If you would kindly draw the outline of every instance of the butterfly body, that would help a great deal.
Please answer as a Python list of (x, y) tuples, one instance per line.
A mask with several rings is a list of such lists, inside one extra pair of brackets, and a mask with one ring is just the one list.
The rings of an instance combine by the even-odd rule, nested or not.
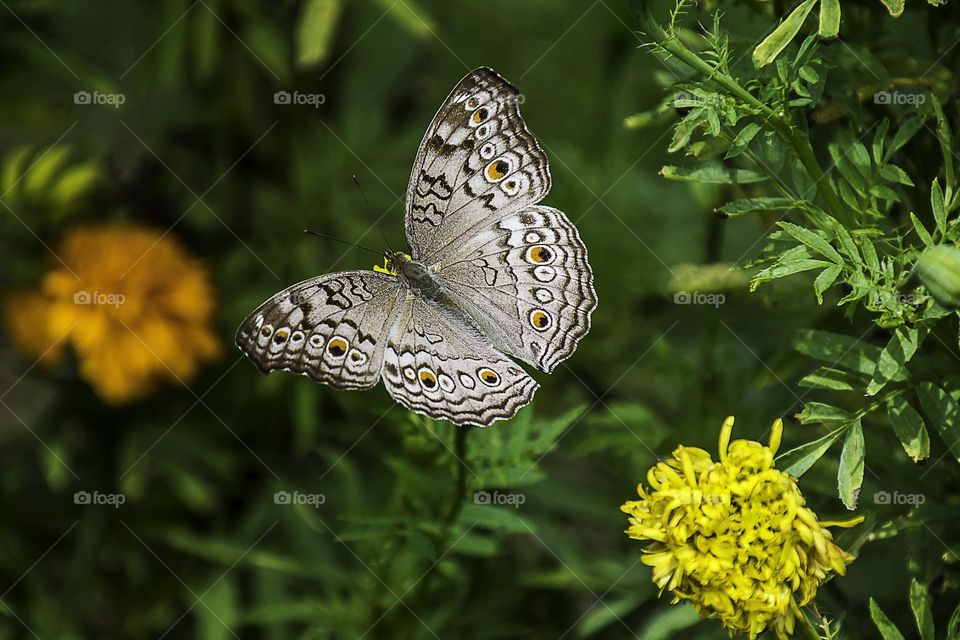
[(450, 94), (424, 136), (408, 185), (405, 223), (411, 255), (387, 250), (385, 269), (327, 274), (296, 284), (268, 299), (244, 321), (237, 333), (237, 346), (264, 372), (286, 369), (341, 389), (367, 389), (382, 381), (393, 398), (413, 411), (459, 424), (487, 425), (510, 417), (531, 400), (539, 385), (510, 356), (548, 373), (571, 354), (588, 330), (596, 299), (587, 253), (575, 227), (560, 210), (537, 204), (551, 187), (547, 158), (519, 115), (517, 90), (491, 69), (481, 68), (467, 75)]

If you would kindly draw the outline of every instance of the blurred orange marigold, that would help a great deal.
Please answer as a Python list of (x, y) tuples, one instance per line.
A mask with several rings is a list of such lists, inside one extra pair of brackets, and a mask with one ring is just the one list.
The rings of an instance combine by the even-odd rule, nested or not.
[(70, 344), (78, 357), (80, 373), (106, 402), (123, 403), (146, 395), (162, 380), (173, 379), (185, 382), (194, 376), (200, 364), (217, 356), (220, 348), (210, 324), (214, 309), (213, 292), (206, 272), (175, 238), (148, 227), (110, 224), (76, 229), (67, 234), (56, 254), (61, 262), (44, 277), (38, 289), (17, 293), (4, 300), (3, 316), (17, 346), (27, 355), (52, 364), (63, 358), (66, 344)]

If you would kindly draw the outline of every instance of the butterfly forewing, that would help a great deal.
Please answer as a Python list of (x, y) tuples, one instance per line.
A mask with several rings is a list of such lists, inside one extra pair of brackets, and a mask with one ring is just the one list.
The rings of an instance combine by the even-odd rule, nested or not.
[(518, 103), (519, 91), (491, 69), (480, 68), (465, 77), (450, 94), (427, 130), (414, 163), (407, 192), (406, 221), (407, 236), (414, 258), (430, 264), (488, 223), (543, 198), (550, 189), (550, 175), (546, 156), (520, 116)]
[(306, 375), (312, 379), (338, 388), (353, 389), (370, 388), (378, 382), (382, 363), (385, 340), (398, 313), (398, 299), (404, 294), (395, 277), (371, 271), (354, 271), (325, 275), (302, 282), (278, 293), (249, 315), (238, 330), (236, 342), (245, 355), (263, 371), (286, 370)]

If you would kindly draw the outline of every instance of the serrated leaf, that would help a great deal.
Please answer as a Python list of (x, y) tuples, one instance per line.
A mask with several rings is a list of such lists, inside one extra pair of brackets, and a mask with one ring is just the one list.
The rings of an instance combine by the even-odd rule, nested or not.
[(764, 174), (755, 170), (725, 167), (715, 163), (711, 163), (695, 167), (682, 167), (671, 165), (666, 165), (660, 170), (660, 174), (665, 178), (673, 180), (697, 182), (715, 184), (748, 184), (766, 181), (768, 177)]
[(736, 217), (751, 213), (777, 211), (787, 211), (795, 209), (795, 201), (789, 198), (771, 197), (758, 197), (738, 200), (726, 203), (719, 208), (719, 211), (723, 213), (728, 217)]
[(777, 467), (793, 477), (799, 478), (821, 458), (831, 446), (835, 442), (847, 431), (848, 426), (844, 425), (813, 441), (800, 446), (782, 454), (776, 458)]
[(751, 282), (749, 289), (752, 292), (765, 282), (785, 277), (799, 273), (815, 269), (829, 267), (831, 263), (823, 260), (809, 259), (797, 259), (776, 264), (758, 273)]
[(904, 368), (916, 352), (922, 340), (920, 333), (915, 327), (901, 327), (896, 330), (888, 343), (879, 356), (874, 374), (866, 390), (866, 396), (874, 396), (891, 380), (895, 378), (902, 379), (908, 377)]
[(818, 0), (806, 0), (792, 11), (782, 23), (754, 49), (752, 56), (755, 67), (763, 67), (773, 62), (788, 44), (796, 37), (806, 18)]
[(749, 123), (738, 132), (725, 156), (726, 159), (732, 158), (741, 154), (748, 146), (753, 139), (762, 129), (760, 125), (755, 123)]
[(925, 116), (921, 115), (915, 115), (902, 122), (885, 153), (884, 159), (884, 163), (887, 163), (893, 155), (909, 142), (924, 125)]
[(816, 233), (810, 230), (795, 224), (787, 222), (781, 222), (777, 224), (790, 235), (813, 250), (836, 264), (841, 265), (845, 262), (841, 256), (828, 241)]
[(832, 38), (838, 35), (841, 16), (841, 10), (839, 0), (822, 0), (820, 9), (819, 20), (819, 36), (826, 38)]
[(841, 454), (838, 471), (838, 492), (840, 498), (848, 510), (855, 510), (857, 501), (862, 486), (864, 471), (865, 444), (860, 420), (857, 420), (847, 432)]
[(871, 596), (869, 603), (870, 615), (873, 620), (875, 625), (880, 632), (884, 640), (905, 640), (902, 634), (886, 615)]
[(309, 0), (303, 4), (296, 28), (296, 62), (298, 66), (307, 66), (321, 64), (329, 54), (333, 35), (335, 33), (342, 6), (342, 0)]
[(886, 164), (880, 166), (878, 170), (879, 174), (885, 179), (891, 182), (908, 186), (915, 186), (909, 175), (900, 167), (892, 164)]
[[(960, 427), (960, 407), (955, 396), (949, 394), (940, 387), (930, 382), (924, 382), (916, 387), (921, 406), (929, 421), (938, 431), (948, 447), (954, 447), (958, 438), (958, 427)], [(959, 461), (960, 456), (956, 456)]]
[(892, 426), (906, 453), (915, 462), (925, 459), (930, 455), (930, 445), (929, 436), (923, 420), (920, 415), (906, 399), (901, 396), (897, 396), (889, 399), (887, 407)]
[(841, 408), (818, 402), (809, 402), (804, 405), (803, 410), (795, 416), (803, 424), (817, 424), (845, 423), (853, 421), (853, 415)]
[(935, 640), (935, 631), (932, 610), (932, 599), (926, 586), (922, 585), (913, 577), (910, 586), (910, 591), (909, 595), (910, 603), (921, 639), (922, 640)]
[(814, 288), (818, 303), (822, 305), (823, 301), (823, 293), (833, 285), (842, 271), (842, 267), (838, 265), (834, 265), (823, 270), (817, 277), (814, 282)]
[(946, 229), (946, 213), (944, 203), (944, 195), (939, 183), (938, 179), (935, 178), (931, 188), (931, 206), (937, 229), (942, 237)]
[(926, 247), (934, 247), (934, 242), (932, 237), (914, 213), (912, 211), (910, 215), (913, 226), (918, 236)]
[(838, 391), (854, 391), (862, 388), (866, 385), (866, 380), (859, 376), (848, 372), (828, 367), (821, 367), (801, 379), (798, 383), (800, 387), (823, 389)]
[(819, 330), (807, 329), (798, 332), (794, 341), (795, 348), (800, 352), (811, 357), (827, 362), (831, 366), (840, 366), (848, 370), (872, 376), (876, 366), (876, 362), (882, 349), (848, 336)]

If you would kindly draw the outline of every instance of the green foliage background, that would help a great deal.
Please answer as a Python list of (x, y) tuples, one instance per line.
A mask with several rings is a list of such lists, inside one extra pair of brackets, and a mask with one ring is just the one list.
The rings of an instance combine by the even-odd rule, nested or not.
[[(958, 390), (956, 313), (837, 306), (858, 266), (839, 256), (833, 290), (801, 274), (748, 290), (753, 271), (730, 270), (732, 264), (770, 267), (788, 249), (792, 259), (815, 260), (810, 248), (844, 243), (809, 221), (796, 201), (721, 220), (712, 210), (742, 197), (783, 197), (707, 173), (686, 174), (709, 150), (688, 145), (725, 131), (727, 148), (745, 122), (758, 122), (757, 142), (775, 135), (763, 118), (736, 109), (732, 122), (674, 101), (676, 90), (717, 96), (716, 86), (646, 46), (657, 34), (637, 21), (644, 4), (514, 1), (454, 3), (437, 0), (65, 2), (5, 1), (0, 12), (0, 152), (5, 208), (0, 210), (4, 289), (34, 283), (53, 260), (47, 250), (75, 223), (132, 219), (172, 231), (206, 262), (215, 279), (225, 356), (186, 388), (171, 385), (151, 399), (121, 408), (104, 406), (70, 367), (35, 369), (2, 340), (0, 427), (0, 638), (129, 638), (701, 638), (726, 637), (718, 625), (659, 599), (619, 510), (656, 459), (681, 443), (712, 450), (723, 417), (737, 415), (736, 437), (763, 439), (774, 418), (800, 416), (787, 425), (783, 451), (823, 438), (862, 433), (868, 455), (857, 510), (868, 521), (838, 539), (859, 554), (847, 577), (827, 583), (818, 599), (819, 613), (842, 622), (842, 637), (874, 637), (870, 599), (902, 630), (916, 629), (908, 601), (922, 611), (928, 599), (941, 638), (958, 600), (958, 459), (948, 449), (960, 436), (954, 414), (927, 421), (930, 443), (925, 467), (911, 461), (884, 412), (868, 411), (862, 391), (821, 384), (799, 384), (835, 346), (827, 331), (861, 341), (867, 379), (911, 399), (925, 381)], [(408, 414), (383, 392), (339, 393), (285, 373), (263, 378), (229, 346), (241, 318), (276, 290), (319, 272), (370, 266), (370, 256), (300, 234), (303, 227), (379, 247), (378, 221), (392, 245), (403, 245), (402, 197), (418, 142), (439, 103), (468, 69), (491, 66), (521, 88), (524, 116), (550, 156), (555, 185), (546, 202), (569, 212), (590, 250), (600, 302), (592, 331), (566, 366), (545, 377), (534, 407), (489, 429), (465, 431)], [(812, 52), (817, 79), (791, 65), (810, 101), (786, 106), (826, 167), (831, 144), (848, 146), (885, 116), (891, 139), (911, 112), (888, 112), (856, 91), (928, 70), (944, 123), (957, 132), (957, 9), (919, 5), (894, 21), (880, 3), (845, 3), (840, 40)], [(895, 244), (910, 211), (930, 230), (938, 227), (929, 201), (933, 178), (955, 195), (945, 164), (957, 147), (939, 135), (935, 113), (900, 152), (913, 183), (896, 185), (897, 172), (862, 176), (874, 198), (896, 292), (922, 245), (915, 236)], [(791, 9), (781, 3), (751, 2), (723, 7), (737, 76), (757, 95), (777, 84), (753, 69), (749, 52)], [(800, 486), (822, 518), (847, 517), (853, 490), (838, 444), (805, 473)], [(936, 321), (918, 374), (877, 355), (896, 337), (909, 343), (924, 320)], [(74, 505), (73, 493), (80, 490), (124, 493), (123, 507)], [(319, 508), (274, 504), (277, 491), (324, 494)], [(123, 106), (75, 105), (76, 91), (124, 94)], [(697, 11), (681, 32), (695, 50), (713, 18)], [(924, 494), (924, 506), (875, 504), (876, 491)], [(323, 105), (276, 105), (276, 91), (324, 94)], [(677, 291), (724, 294), (722, 305), (673, 304)], [(522, 506), (476, 504), (480, 489), (523, 497)], [(795, 63), (805, 35), (816, 32), (815, 15), (782, 55)], [(839, 121), (816, 122), (815, 111), (838, 102), (847, 112)], [(771, 148), (766, 159), (791, 176), (790, 153)], [(784, 209), (801, 231), (772, 236)], [(351, 183), (357, 173), (370, 202), (369, 210)], [(698, 137), (673, 132), (680, 118)], [(945, 226), (936, 241), (956, 243)], [(666, 23), (670, 5), (653, 12)]]

